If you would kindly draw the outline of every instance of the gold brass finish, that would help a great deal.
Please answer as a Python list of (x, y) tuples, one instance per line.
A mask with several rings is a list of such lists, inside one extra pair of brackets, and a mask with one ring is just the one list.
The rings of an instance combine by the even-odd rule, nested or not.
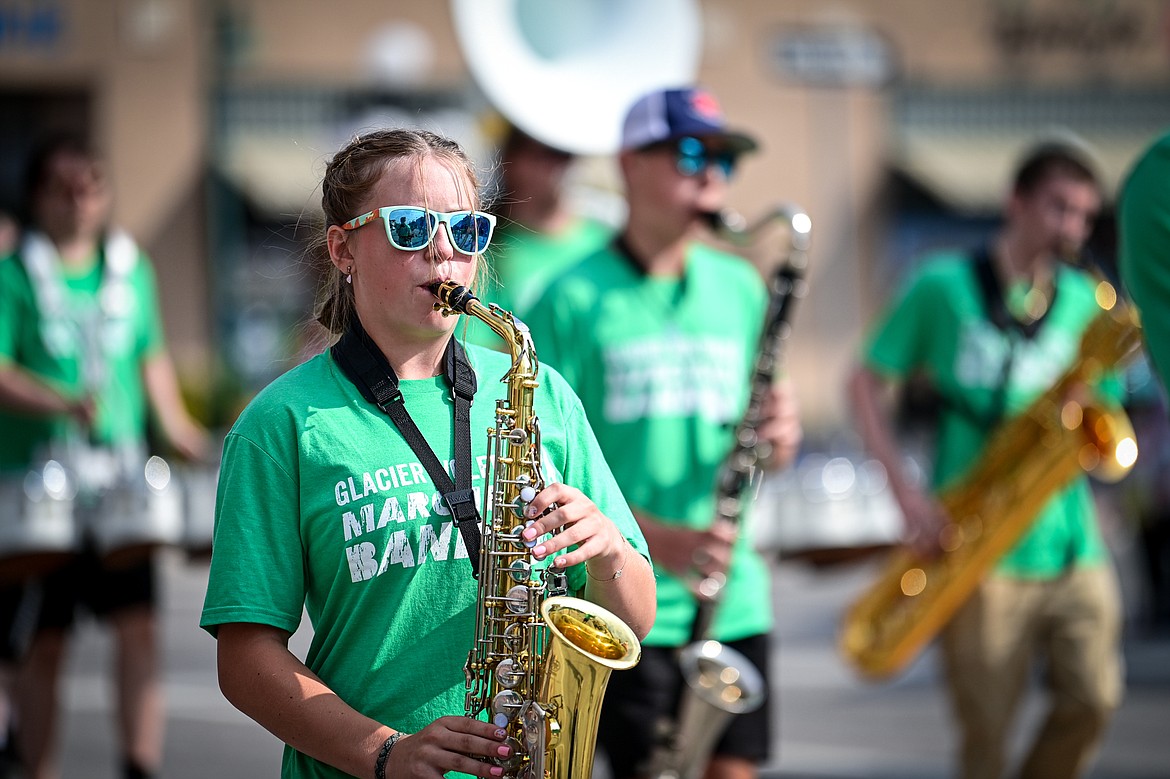
[(513, 365), (501, 380), (507, 385), (507, 397), (496, 402), (495, 426), (488, 431), (488, 463), (480, 524), (481, 539), (475, 637), (465, 668), (467, 687), (465, 711), (472, 718), (486, 713), (489, 719), (508, 731), (507, 743), (515, 749), (513, 757), (493, 761), (504, 769), (504, 776), (516, 779), (573, 779), (591, 775), (601, 702), (611, 671), (631, 668), (640, 660), (641, 648), (636, 634), (617, 616), (589, 601), (566, 596), (567, 583), (564, 571), (551, 566), (541, 571), (520, 535), (526, 526), (525, 507), (546, 484), (541, 469), (541, 436), (534, 401), (539, 366), (527, 326), (497, 305), (485, 306), (465, 288), (446, 281), (432, 289), (443, 313), (465, 313), (481, 319), (509, 344)]
[(1053, 494), (1087, 469), (1103, 481), (1117, 481), (1129, 471), (1138, 456), (1133, 428), (1122, 409), (1073, 400), (1101, 374), (1122, 364), (1140, 348), (1141, 329), (1132, 307), (1118, 304), (1117, 292), (1105, 282), (1099, 283), (1097, 301), (1108, 304), (1085, 330), (1077, 359), (1051, 389), (1035, 400), (1025, 412), (1007, 421), (990, 439), (980, 460), (961, 481), (943, 490), (938, 498), (952, 522), (940, 540), (944, 552), (927, 560), (905, 546), (894, 552), (876, 583), (851, 605), (844, 618), (838, 642), (841, 653), (864, 675), (878, 680), (900, 672), (937, 633), (980, 583), (986, 573), (1023, 535)]

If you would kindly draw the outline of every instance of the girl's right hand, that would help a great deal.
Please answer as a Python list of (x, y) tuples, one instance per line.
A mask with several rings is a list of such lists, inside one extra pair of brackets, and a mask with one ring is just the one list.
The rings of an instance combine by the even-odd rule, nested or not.
[(391, 752), (386, 765), (386, 779), (440, 779), (446, 772), (455, 771), (488, 779), (501, 776), (504, 769), (489, 762), (484, 762), (484, 758), (505, 758), (513, 756), (513, 749), (503, 743), (507, 735), (507, 731), (492, 724), (462, 716), (446, 716), (435, 721), (416, 733), (401, 737)]

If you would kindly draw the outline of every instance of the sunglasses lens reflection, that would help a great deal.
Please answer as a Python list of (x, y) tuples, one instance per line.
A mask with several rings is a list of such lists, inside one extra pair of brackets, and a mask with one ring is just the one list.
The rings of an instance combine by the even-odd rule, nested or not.
[(461, 212), (451, 216), (449, 224), (454, 242), (457, 248), (464, 253), (477, 253), (486, 249), (490, 237), (491, 227), (489, 220), (484, 215), (471, 212)]
[[(414, 251), (425, 248), (435, 234), (439, 217), (421, 208), (406, 207), (390, 210), (386, 215), (388, 232), (392, 244), (401, 250)], [(489, 217), (481, 213), (466, 211), (452, 214), (448, 222), (453, 243), (458, 250), (467, 255), (484, 251), (489, 243), (492, 227)]]
[(707, 148), (703, 142), (695, 138), (686, 137), (679, 140), (675, 148), (677, 169), (684, 176), (695, 176), (711, 165), (717, 166), (725, 177), (730, 177), (734, 171), (737, 161), (737, 155), (727, 151), (713, 151)]
[(388, 228), (392, 241), (398, 248), (406, 250), (416, 250), (425, 246), (428, 242), (433, 231), (435, 223), (433, 218), (424, 209), (414, 208), (393, 209), (387, 214)]

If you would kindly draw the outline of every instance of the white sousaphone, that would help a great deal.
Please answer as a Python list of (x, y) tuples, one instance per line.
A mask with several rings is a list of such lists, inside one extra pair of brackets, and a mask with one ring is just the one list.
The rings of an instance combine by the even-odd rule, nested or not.
[(637, 98), (654, 89), (687, 85), (695, 80), (700, 56), (701, 21), (698, 0), (451, 0), (451, 12), (456, 35), (472, 76), (494, 108), (521, 131), (547, 144), (578, 155), (606, 155), (618, 151), (623, 115)]

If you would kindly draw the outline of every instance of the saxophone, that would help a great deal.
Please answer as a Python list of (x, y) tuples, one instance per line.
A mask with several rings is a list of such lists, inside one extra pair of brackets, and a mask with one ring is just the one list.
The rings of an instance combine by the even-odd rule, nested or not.
[[(675, 720), (664, 724), (661, 741), (651, 756), (649, 776), (653, 779), (693, 779), (702, 775), (711, 752), (727, 721), (734, 715), (749, 712), (763, 704), (766, 696), (762, 675), (745, 656), (708, 636), (726, 579), (726, 571), (716, 571), (692, 584), (698, 601), (689, 644), (680, 651), (679, 660), (685, 682)], [(793, 302), (807, 292), (804, 277), (812, 221), (799, 207), (780, 204), (749, 229), (740, 215), (728, 210), (708, 215), (715, 233), (740, 246), (750, 243), (762, 228), (779, 218), (788, 225), (789, 251), (769, 280), (769, 301), (750, 382), (750, 394), (746, 410), (735, 431), (733, 445), (717, 472), (715, 498), (716, 522), (739, 527), (752, 494), (758, 463), (771, 455), (769, 443), (759, 440), (757, 433), (765, 400), (780, 364), (781, 348), (789, 336)]]
[(619, 617), (588, 601), (568, 596), (565, 570), (550, 567), (540, 569), (530, 551), (536, 542), (525, 542), (520, 534), (532, 521), (523, 516), (527, 505), (545, 485), (541, 467), (541, 436), (534, 406), (538, 363), (527, 325), (496, 305), (485, 306), (467, 289), (448, 280), (431, 288), (444, 314), (465, 313), (480, 319), (509, 344), (513, 363), (501, 381), (507, 385), (506, 397), (497, 401), (494, 427), (488, 430), (488, 463), (483, 500), (475, 635), (465, 668), (467, 686), (465, 712), (470, 718), (484, 715), (509, 733), (505, 742), (514, 749), (511, 758), (492, 760), (514, 779), (573, 779), (591, 774), (601, 702), (611, 671), (632, 668), (640, 658), (640, 643), (634, 633)]
[(1135, 432), (1121, 409), (1077, 400), (1073, 389), (1124, 363), (1140, 348), (1141, 332), (1135, 311), (1119, 299), (1114, 286), (1099, 278), (1096, 297), (1100, 310), (1083, 334), (1077, 358), (1052, 387), (1033, 402), (1026, 411), (1006, 422), (990, 439), (980, 459), (964, 477), (937, 496), (950, 522), (940, 534), (941, 555), (927, 559), (904, 547), (894, 552), (876, 582), (849, 607), (843, 620), (838, 643), (841, 653), (864, 675), (876, 680), (898, 673), (931, 640), (972, 593), (995, 562), (1017, 542), (1052, 495), (1086, 470), (1106, 482), (1121, 480), (1137, 459)]

